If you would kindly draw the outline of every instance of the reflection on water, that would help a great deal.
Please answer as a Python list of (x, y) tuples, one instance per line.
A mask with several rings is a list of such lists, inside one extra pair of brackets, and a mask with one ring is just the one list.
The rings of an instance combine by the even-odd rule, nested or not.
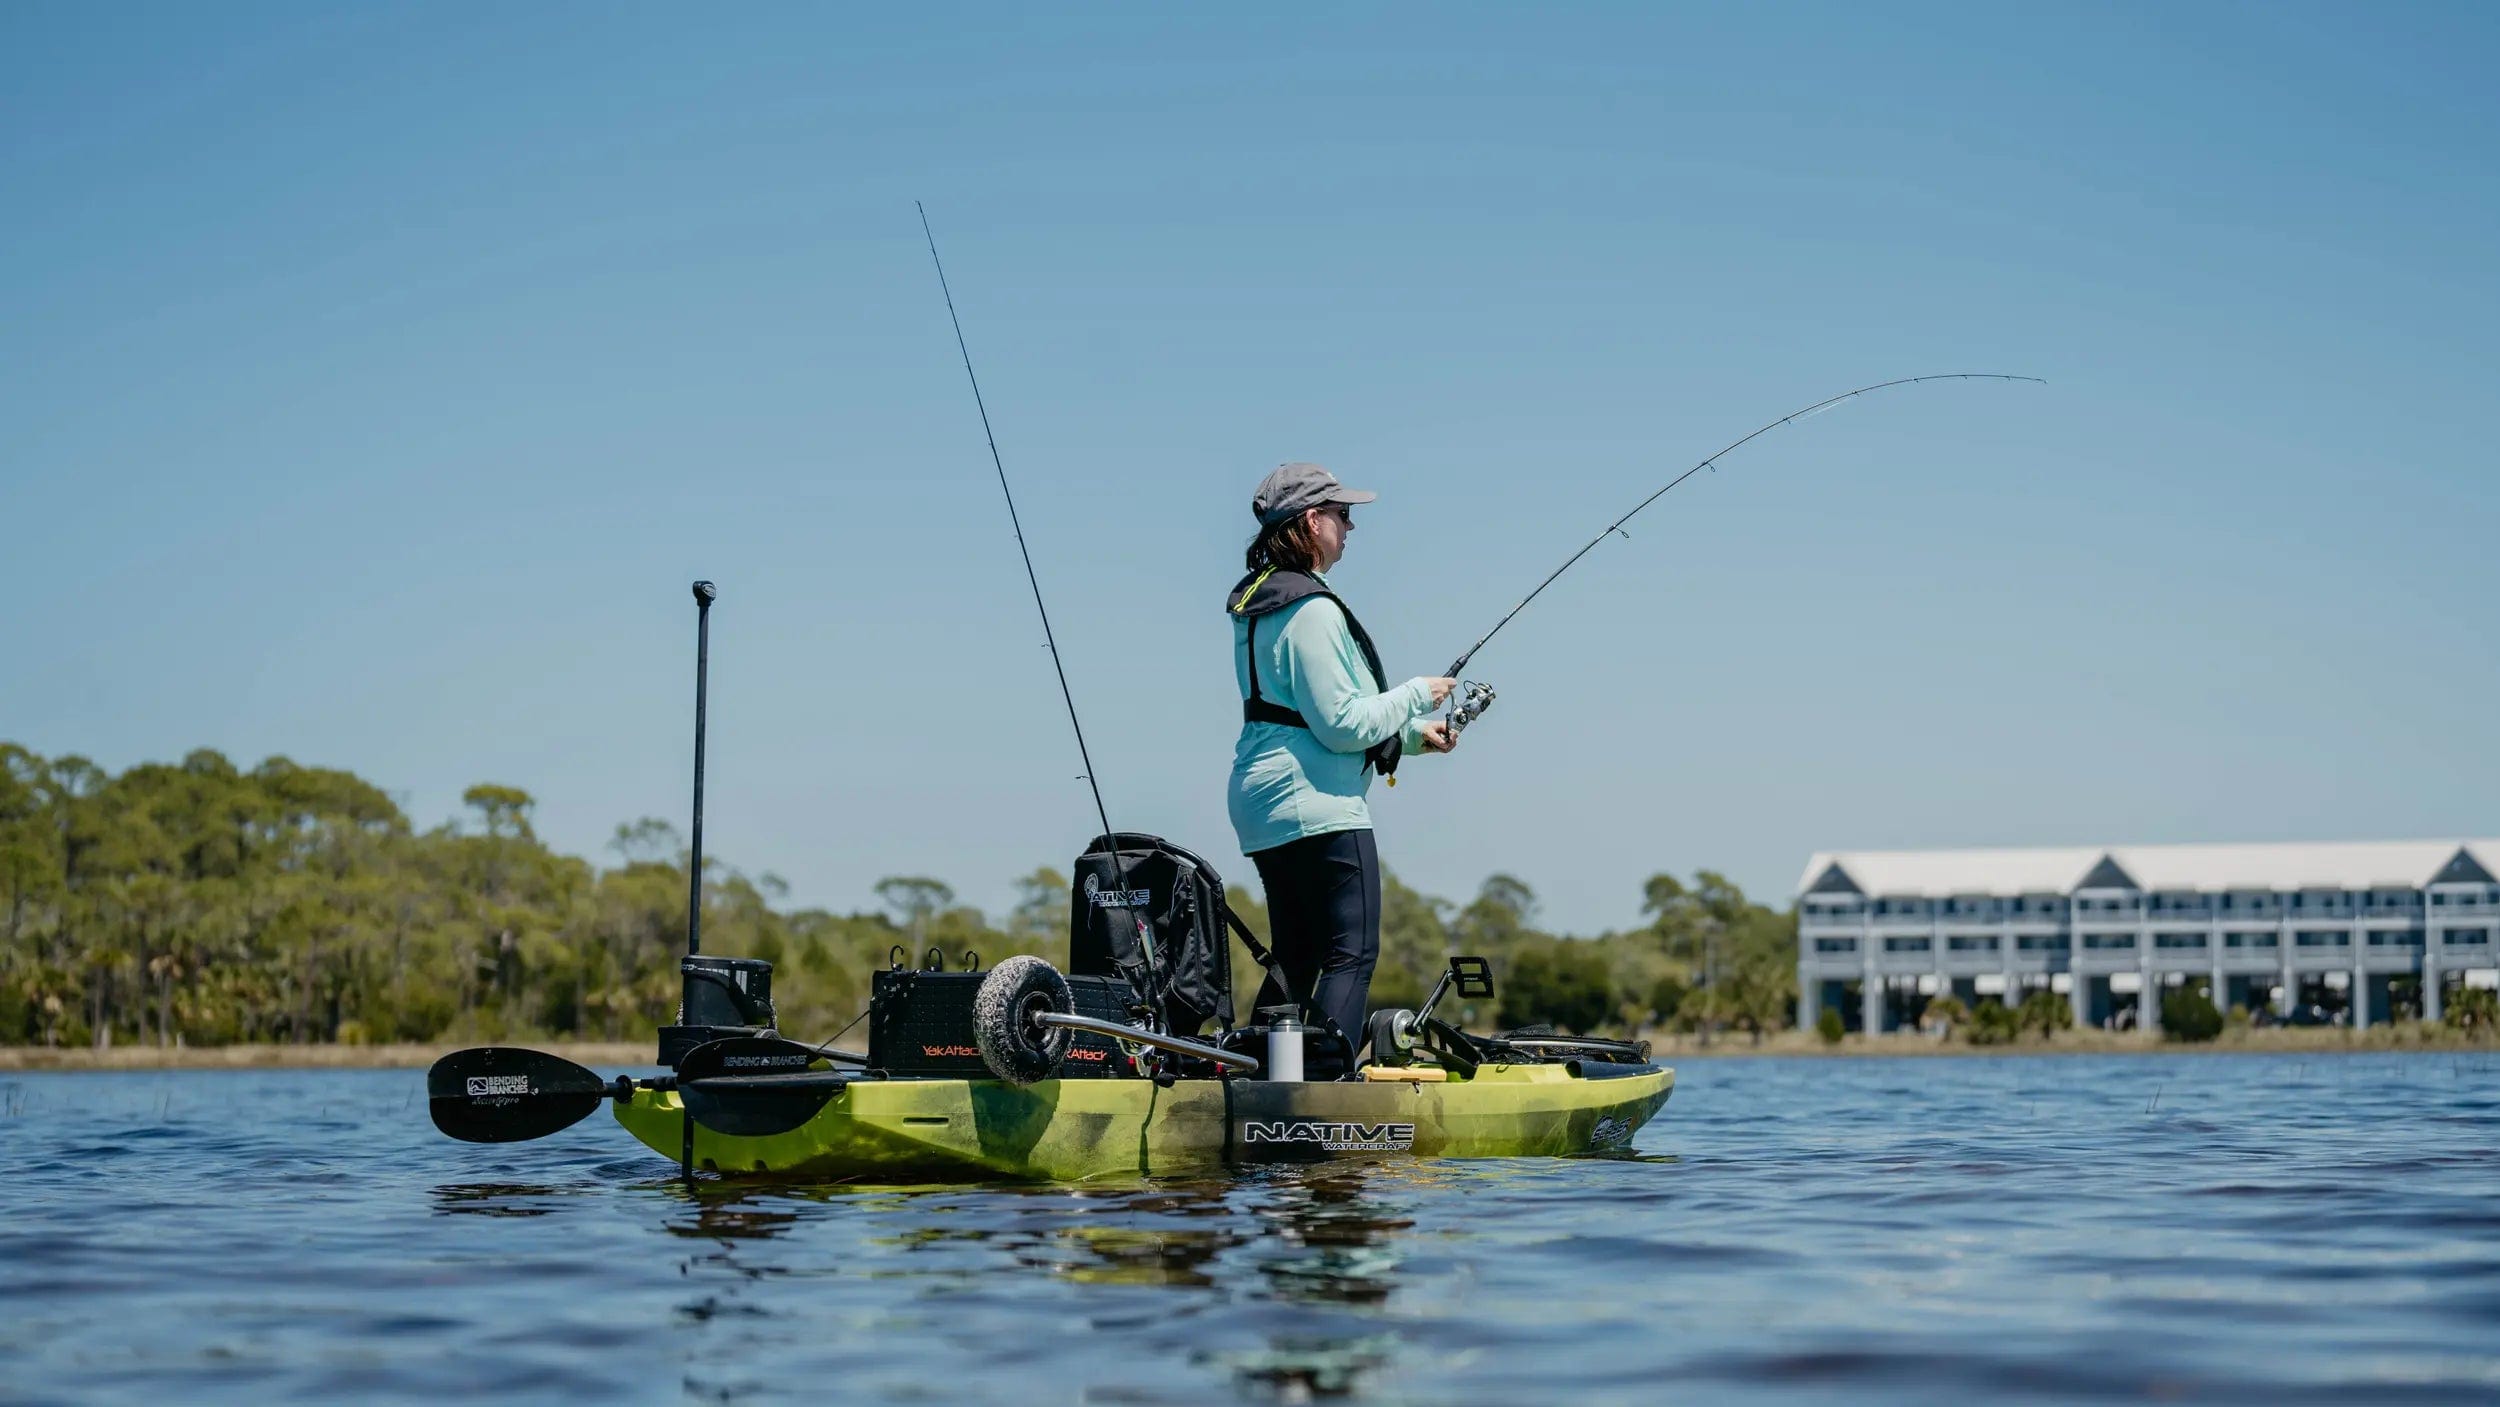
[(1635, 1153), (1584, 1160), (1267, 1167), (1236, 1178), (1055, 1187), (873, 1188), (681, 1179), (597, 1120), (533, 1145), (463, 1146), (435, 1138), (393, 1071), (34, 1078), (19, 1082), (17, 1213), (0, 1224), (0, 1355), (30, 1400), (397, 1400), (1206, 1402), (1238, 1399), (1448, 1402), (1854, 1401), (1876, 1399), (2494, 1401), (2500, 1367), (2500, 1060), (2436, 1057), (1730, 1061), (1698, 1065)]
[[(884, 1282), (909, 1282), (911, 1294), (949, 1283), (994, 1283), (1001, 1274), (1039, 1277), (1076, 1286), (1114, 1286), (1185, 1295), (1168, 1305), (1140, 1304), (1117, 1317), (1131, 1327), (1219, 1305), (1227, 1293), (1258, 1302), (1376, 1307), (1389, 1303), (1401, 1282), (1399, 1241), (1415, 1230), (1409, 1199), (1440, 1194), (1450, 1180), (1436, 1168), (1371, 1165), (1264, 1172), (1237, 1180), (1052, 1188), (886, 1189), (705, 1182), (672, 1188), (686, 1200), (665, 1225), (671, 1235), (717, 1242), (696, 1264), (742, 1279), (826, 1274), (804, 1243), (815, 1211), (861, 1223), (857, 1275)], [(1346, 1395), (1395, 1358), (1396, 1336), (1379, 1330), (1326, 1334), (1281, 1330), (1254, 1346), (1192, 1350), (1190, 1360), (1250, 1388), (1291, 1399)], [(771, 1311), (714, 1286), (679, 1306), (684, 1319), (770, 1318)], [(546, 1189), (511, 1187), (516, 1204), (533, 1203)], [(497, 1188), (444, 1189), (487, 1198)], [(518, 1204), (509, 1215), (536, 1213)]]
[(520, 1183), (445, 1184), (432, 1190), (439, 1211), (447, 1215), (474, 1215), (498, 1217), (535, 1217), (548, 1215), (556, 1210), (555, 1200), (565, 1195), (563, 1189), (541, 1185)]

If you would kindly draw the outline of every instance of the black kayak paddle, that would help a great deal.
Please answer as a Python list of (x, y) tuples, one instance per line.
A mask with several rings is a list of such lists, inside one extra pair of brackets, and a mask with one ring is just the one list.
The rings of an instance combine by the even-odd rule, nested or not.
[(460, 1050), (439, 1059), (427, 1073), (430, 1115), (440, 1131), (459, 1140), (488, 1143), (522, 1141), (543, 1137), (569, 1127), (591, 1113), (606, 1098), (630, 1098), (635, 1085), (628, 1076), (605, 1082), (592, 1071), (558, 1057), (524, 1048), (484, 1047)]
[[(454, 1139), (484, 1143), (523, 1141), (547, 1136), (579, 1122), (607, 1099), (632, 1099), (638, 1082), (622, 1074), (611, 1081), (560, 1057), (523, 1048), (481, 1046), (444, 1055), (428, 1072), (429, 1111), (437, 1128)], [(850, 1055), (772, 1037), (729, 1037), (698, 1046), (682, 1059), (676, 1077), (642, 1082), (643, 1087), (676, 1089), (691, 1121), (714, 1132), (741, 1137), (765, 1137), (801, 1127), (847, 1086), (850, 1077), (825, 1066), (830, 1058)]]
[(762, 1137), (788, 1132), (804, 1125), (849, 1084), (849, 1075), (822, 1067), (827, 1057), (819, 1049), (775, 1037), (728, 1037), (698, 1046), (680, 1061), (676, 1088), (689, 1117), (705, 1129), (736, 1137)]

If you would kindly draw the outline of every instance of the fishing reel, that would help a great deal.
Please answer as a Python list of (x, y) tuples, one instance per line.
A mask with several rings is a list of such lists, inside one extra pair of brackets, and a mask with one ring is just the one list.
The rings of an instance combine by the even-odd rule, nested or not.
[(1457, 687), (1447, 721), (1450, 734), (1453, 739), (1468, 725), (1490, 708), (1495, 698), (1495, 691), (1489, 686), (1478, 682), (1462, 680)]

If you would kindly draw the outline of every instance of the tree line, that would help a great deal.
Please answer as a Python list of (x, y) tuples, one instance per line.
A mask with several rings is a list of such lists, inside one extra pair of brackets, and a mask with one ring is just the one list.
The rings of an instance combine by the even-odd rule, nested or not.
[[(347, 772), (271, 758), (245, 770), (211, 749), (113, 774), (77, 755), (48, 759), (0, 742), (0, 1045), (218, 1044), (556, 1039), (638, 1040), (674, 1016), (685, 927), (688, 853), (675, 826), (650, 817), (617, 827), (603, 864), (553, 851), (534, 832), (529, 794), (492, 783), (469, 788), (462, 819), (419, 830), (383, 790)], [(1661, 1027), (1767, 1031), (1787, 1024), (1794, 1005), (1794, 918), (1749, 901), (1733, 883), (1705, 869), (1686, 881), (1661, 873), (1645, 884), (1642, 927), (1580, 939), (1540, 929), (1535, 892), (1517, 877), (1495, 874), (1464, 904), (1430, 897), (1388, 877), (1374, 1007), (1417, 1004), (1452, 952), (1482, 953), (1496, 964), (1498, 1006), (1472, 1020), (1588, 1031)], [(896, 947), (979, 953), (985, 962), (1027, 951), (1064, 961), (1069, 900), (1066, 872), (1044, 865), (1016, 882), (1016, 903), (994, 921), (934, 877), (894, 876), (877, 883), (878, 908), (849, 913), (789, 905), (784, 882), (707, 858), (702, 898), (705, 950), (773, 960), (782, 1026), (821, 1039), (861, 1013), (872, 973)], [(1236, 1008), (1246, 1007), (1257, 969), (1235, 948)], [(1265, 912), (1249, 894), (1232, 896), (1251, 929), (1266, 934)]]

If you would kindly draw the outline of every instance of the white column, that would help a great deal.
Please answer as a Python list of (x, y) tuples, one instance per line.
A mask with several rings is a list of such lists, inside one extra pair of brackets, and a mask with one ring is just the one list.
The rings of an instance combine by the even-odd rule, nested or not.
[(1801, 962), (1799, 971), (1798, 1012), (1797, 1024), (1800, 1030), (1812, 1030), (1819, 1019), (1819, 1001), (1821, 980), (1819, 975), (1810, 975), (1806, 964)]
[(1995, 927), (1996, 941), (1999, 946), (2000, 966), (2009, 983), (2013, 980), (2019, 940), (2014, 930), (2014, 924), (2003, 906), (2008, 901), (1998, 900), (2000, 906)]
[(2354, 1030), (2367, 1029), (2371, 1021), (2368, 976), (2365, 965), (2368, 935), (2356, 915), (2348, 936), (2353, 945), (2351, 1008)]
[(2424, 899), (2425, 916), (2424, 951), (2422, 968), (2423, 1016), (2426, 1021), (2437, 1024), (2444, 1018), (2444, 1003), (2440, 987), (2441, 973), (2439, 961), (2445, 930), (2431, 922), (2430, 896), (2426, 893)]
[[(2160, 1029), (2159, 994), (2159, 978), (2153, 967), (2155, 947), (2149, 924), (2149, 910), (2140, 907), (2136, 944), (2140, 976), (2138, 1025), (2140, 1030), (2151, 1031)], [(2149, 896), (2139, 896), (2139, 905), (2149, 904)]]
[(2283, 975), (2277, 998), (2277, 1013), (2287, 1018), (2291, 1015), (2298, 1001), (2299, 980), (2294, 961), (2296, 951), (2295, 936), (2287, 909), (2278, 921), (2278, 943)]
[(1866, 1035), (1880, 1034), (1881, 1029), (1881, 986), (1876, 949), (1877, 941), (1873, 920), (1875, 900), (1868, 895), (1861, 907), (1860, 951), (1862, 966), (1861, 997), (1861, 1030)]
[(2227, 1015), (2229, 1008), (2225, 955), (2227, 951), (2225, 936), (2218, 916), (2213, 911), (2219, 897), (2208, 895), (2207, 902), (2209, 910), (2208, 941), (2211, 966), (2211, 995), (2217, 1010)]

